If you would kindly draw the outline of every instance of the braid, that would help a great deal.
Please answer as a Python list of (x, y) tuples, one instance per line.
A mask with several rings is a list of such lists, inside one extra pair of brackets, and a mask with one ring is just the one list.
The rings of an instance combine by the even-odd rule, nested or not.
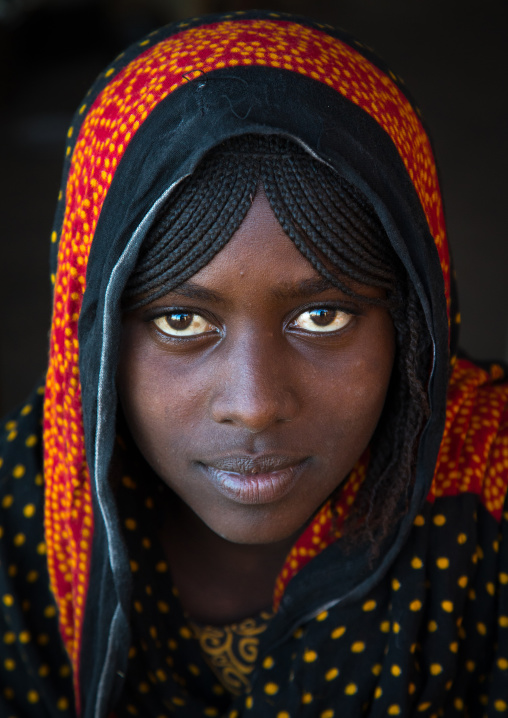
[(407, 508), (410, 488), (413, 484), (418, 440), (429, 413), (428, 398), (425, 390), (426, 362), (421, 359), (429, 356), (429, 345), (428, 332), (424, 331), (424, 319), (414, 287), (407, 277), (397, 288), (400, 299), (394, 302), (391, 314), (396, 334), (397, 354), (389, 391), (383, 412), (371, 442), (371, 458), (367, 475), (358, 493), (352, 512), (346, 523), (344, 534), (356, 540), (365, 537), (375, 546), (389, 531), (394, 519), (403, 514)]
[[(318, 217), (326, 223), (326, 228), (333, 235), (338, 234), (343, 245), (352, 251), (354, 256), (360, 254), (365, 261), (369, 262), (373, 269), (375, 265), (381, 279), (388, 279), (391, 275), (391, 271), (385, 267), (388, 254), (386, 244), (377, 245), (371, 242), (372, 233), (379, 233), (381, 228), (377, 215), (371, 215), (372, 207), (363, 202), (364, 198), (355, 189), (352, 185), (342, 187), (337, 185), (333, 176), (329, 177), (317, 172), (315, 166), (306, 166), (308, 181), (315, 191), (309, 195), (309, 200), (317, 205)], [(341, 212), (337, 203), (338, 199), (343, 205)]]
[(230, 156), (222, 166), (206, 164), (199, 168), (193, 176), (182, 181), (170, 202), (159, 215), (146, 242), (142, 246), (137, 266), (129, 279), (124, 295), (124, 301), (129, 309), (133, 309), (161, 296), (193, 275), (208, 263), (225, 244), (239, 227), (251, 204), (251, 199), (256, 190), (257, 181), (254, 173), (248, 171), (245, 163), (235, 164)]
[[(365, 284), (371, 284), (386, 290), (390, 290), (393, 272), (387, 275), (385, 264), (372, 254), (375, 246), (372, 237), (384, 237), (384, 232), (379, 222), (375, 232), (370, 229), (369, 236), (371, 248), (369, 253), (356, 241), (358, 232), (348, 220), (350, 216), (347, 206), (342, 207), (340, 214), (337, 207), (332, 207), (325, 193), (318, 197), (315, 187), (319, 183), (325, 184), (330, 180), (326, 175), (332, 171), (323, 166), (320, 175), (315, 177), (315, 183), (303, 182), (305, 176), (293, 162), (292, 172), (281, 162), (276, 169), (277, 175), (276, 180), (282, 202), (279, 206), (278, 196), (270, 197), (270, 188), (265, 186), (265, 191), (278, 220), (289, 228), (292, 223), (301, 229), (308, 242), (344, 274), (350, 279)], [(346, 184), (341, 189), (347, 194)], [(333, 218), (326, 223), (327, 215)], [(332, 178), (337, 185), (337, 176)], [(309, 163), (305, 157), (304, 164)], [(289, 217), (284, 217), (289, 211)], [(324, 218), (316, 208), (322, 212)]]
[[(397, 351), (389, 389), (382, 415), (372, 439), (369, 469), (344, 527), (344, 534), (352, 541), (365, 540), (370, 542), (375, 552), (397, 518), (405, 511), (414, 478), (418, 441), (429, 413), (426, 389), (430, 343), (421, 306), (412, 283), (390, 243), (376, 212), (363, 193), (323, 163), (316, 160), (292, 141), (280, 136), (246, 135), (228, 140), (210, 152), (191, 175), (183, 180), (168, 199), (153, 224), (142, 246), (136, 267), (128, 282), (123, 298), (126, 309), (131, 310), (159, 298), (198, 272), (225, 246), (245, 218), (258, 187), (262, 186), (274, 213), (283, 230), (318, 273), (346, 294), (365, 303), (383, 306), (390, 311), (395, 330)], [(365, 297), (353, 289), (354, 283), (373, 286), (385, 290), (382, 298)]]

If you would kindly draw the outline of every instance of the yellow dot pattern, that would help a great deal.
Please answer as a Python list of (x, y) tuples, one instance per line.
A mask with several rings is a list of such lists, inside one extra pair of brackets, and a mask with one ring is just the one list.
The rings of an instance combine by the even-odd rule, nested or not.
[[(479, 496), (483, 504), (496, 519), (500, 521), (508, 485), (508, 383), (492, 385), (489, 373), (466, 360), (458, 360), (454, 367), (449, 387), (445, 429), (440, 449), (429, 500), (470, 492)], [(444, 515), (436, 514), (432, 520), (437, 527), (443, 526), (446, 520)], [(459, 544), (467, 541), (467, 534), (462, 532), (456, 537)]]
[[(56, 605), (50, 590), (45, 551), (43, 519), (44, 509), (44, 487), (41, 477), (40, 442), (42, 407), (42, 394), (36, 391), (28, 402), (7, 420), (0, 423), (0, 714), (7, 716), (36, 716), (58, 711), (58, 715), (74, 716), (74, 704), (72, 674), (59, 632)], [(57, 669), (61, 666), (67, 667), (67, 672), (60, 674)], [(48, 695), (52, 697), (51, 706), (47, 704)], [(11, 437), (15, 429), (16, 437)]]

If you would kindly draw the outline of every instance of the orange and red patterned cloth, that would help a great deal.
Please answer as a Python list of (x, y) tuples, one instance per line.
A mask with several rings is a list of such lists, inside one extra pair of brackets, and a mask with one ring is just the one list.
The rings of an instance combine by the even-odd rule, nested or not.
[[(5, 422), (0, 445), (0, 465), (3, 514), (0, 531), (0, 588), (3, 598), (0, 715), (36, 716), (81, 714), (87, 718), (106, 718), (114, 708), (118, 716), (207, 715), (274, 717), (360, 715), (498, 715), (508, 711), (508, 559), (505, 498), (508, 485), (508, 386), (499, 365), (485, 370), (455, 356), (452, 337), (456, 318), (442, 205), (432, 149), (418, 112), (400, 80), (356, 40), (329, 27), (282, 14), (250, 12), (193, 19), (155, 32), (120, 55), (97, 80), (77, 112), (68, 134), (63, 183), (51, 242), (54, 297), (49, 364), (44, 388)], [(256, 649), (259, 655), (247, 695), (233, 696), (217, 684), (197, 646), (187, 635), (183, 612), (175, 624), (156, 616), (163, 627), (147, 625), (148, 636), (133, 632), (132, 602), (141, 585), (132, 566), (136, 549), (124, 536), (122, 511), (108, 478), (115, 452), (116, 372), (121, 294), (152, 216), (173, 185), (191, 171), (210, 148), (232, 135), (255, 132), (284, 134), (294, 138), (360, 188), (374, 206), (417, 291), (435, 349), (429, 391), (432, 416), (421, 438), (415, 487), (407, 513), (373, 567), (366, 556), (345, 556), (331, 527), (332, 509), (326, 503), (294, 546), (277, 581), (274, 598), (276, 612)], [(341, 494), (334, 513), (345, 517), (366, 469), (360, 461)], [(151, 627), (165, 635), (147, 651)], [(132, 670), (129, 657), (133, 650), (147, 654)]]

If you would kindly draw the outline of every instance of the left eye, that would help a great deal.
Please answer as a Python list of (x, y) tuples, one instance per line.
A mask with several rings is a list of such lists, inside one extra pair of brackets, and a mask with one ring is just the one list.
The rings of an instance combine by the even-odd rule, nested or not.
[(212, 330), (215, 328), (200, 315), (182, 311), (177, 311), (154, 319), (153, 321), (156, 326), (162, 333), (172, 336), (193, 336), (203, 334)]
[(290, 324), (304, 330), (317, 333), (322, 332), (332, 332), (340, 330), (348, 324), (352, 319), (353, 315), (337, 309), (325, 307), (320, 307), (303, 312)]

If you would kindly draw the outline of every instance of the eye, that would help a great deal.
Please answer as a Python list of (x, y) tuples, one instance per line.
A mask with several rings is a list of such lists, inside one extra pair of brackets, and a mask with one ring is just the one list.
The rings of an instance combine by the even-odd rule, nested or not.
[(203, 334), (217, 329), (200, 315), (184, 311), (175, 311), (152, 320), (155, 325), (163, 334), (171, 336), (194, 336)]
[(291, 326), (311, 332), (320, 333), (337, 331), (345, 327), (352, 319), (353, 315), (335, 308), (325, 307), (318, 307), (303, 312), (291, 322)]

